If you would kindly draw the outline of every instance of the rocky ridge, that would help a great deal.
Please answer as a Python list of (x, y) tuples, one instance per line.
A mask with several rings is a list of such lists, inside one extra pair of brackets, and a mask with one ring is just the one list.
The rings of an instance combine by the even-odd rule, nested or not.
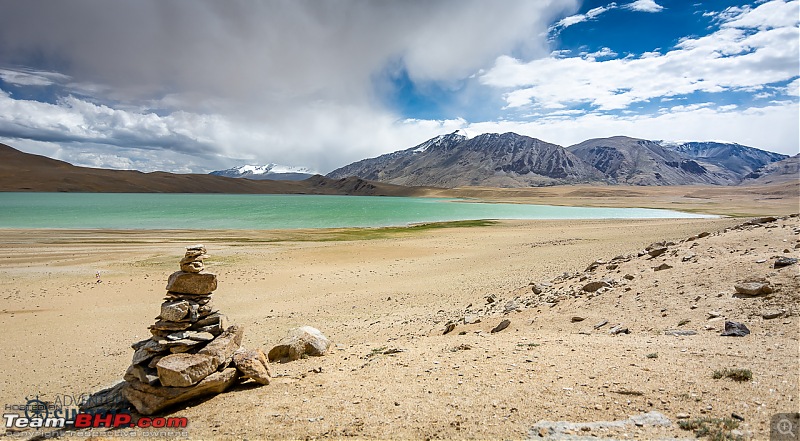
[(713, 142), (671, 143), (639, 139), (622, 136), (592, 139), (566, 148), (537, 139), (512, 133), (497, 134), (489, 133), (470, 138), (455, 132), (448, 135), (439, 136), (411, 148), (359, 161), (330, 172), (327, 176), (335, 179), (355, 176), (365, 179), (403, 185), (446, 187), (473, 186), (496, 187), (521, 187), (584, 183), (643, 185), (738, 185), (751, 172), (770, 163), (782, 160), (787, 156), (737, 144)]

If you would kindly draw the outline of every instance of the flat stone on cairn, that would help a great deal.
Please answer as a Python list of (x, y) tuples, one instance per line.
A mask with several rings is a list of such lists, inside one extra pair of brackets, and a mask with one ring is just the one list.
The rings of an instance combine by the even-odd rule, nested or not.
[[(243, 328), (235, 325), (229, 327), (227, 317), (214, 309), (211, 294), (217, 287), (217, 280), (214, 274), (204, 272), (204, 259), (208, 257), (204, 245), (187, 247), (184, 258), (180, 262), (181, 270), (170, 275), (167, 286), (167, 293), (155, 323), (149, 327), (152, 337), (133, 344), (134, 353), (131, 365), (124, 375), (125, 384), (121, 387), (121, 394), (142, 415), (151, 415), (176, 404), (201, 396), (221, 393), (242, 378), (250, 378), (262, 384), (269, 384), (269, 372), (262, 353), (249, 351), (247, 357), (241, 355), (245, 350), (241, 347)], [(232, 362), (236, 368), (229, 368)]]

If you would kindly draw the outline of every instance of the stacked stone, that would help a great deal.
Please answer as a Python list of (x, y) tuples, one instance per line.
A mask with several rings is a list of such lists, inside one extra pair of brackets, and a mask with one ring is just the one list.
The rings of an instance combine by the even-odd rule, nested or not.
[(243, 328), (235, 325), (229, 327), (227, 317), (214, 309), (211, 294), (217, 287), (216, 275), (204, 271), (204, 259), (208, 257), (204, 245), (188, 246), (184, 257), (180, 262), (181, 271), (170, 274), (167, 285), (167, 293), (155, 323), (148, 328), (153, 337), (133, 344), (134, 353), (132, 363), (124, 377), (126, 383), (121, 393), (141, 414), (152, 414), (172, 405), (203, 395), (220, 393), (236, 382), (240, 375), (265, 384), (269, 384), (269, 373), (265, 356), (261, 350), (247, 351), (241, 347)]

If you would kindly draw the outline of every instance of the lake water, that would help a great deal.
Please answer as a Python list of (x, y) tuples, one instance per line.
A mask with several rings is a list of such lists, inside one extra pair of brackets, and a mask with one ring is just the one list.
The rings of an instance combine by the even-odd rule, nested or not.
[(131, 229), (281, 229), (395, 226), (426, 222), (485, 219), (596, 219), (619, 218), (701, 218), (710, 216), (663, 210), (632, 208), (598, 208), (511, 204), (474, 203), (450, 199), (349, 196), (285, 195), (182, 194), (40, 193), (0, 193), (0, 228)]

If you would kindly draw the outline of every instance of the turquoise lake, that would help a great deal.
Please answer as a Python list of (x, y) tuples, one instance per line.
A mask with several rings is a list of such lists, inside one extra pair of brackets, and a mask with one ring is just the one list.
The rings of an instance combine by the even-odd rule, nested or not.
[(599, 208), (534, 205), (477, 203), (451, 199), (388, 197), (296, 195), (169, 194), (51, 193), (0, 193), (0, 228), (127, 229), (282, 229), (397, 226), (426, 222), (485, 219), (598, 219), (621, 218), (702, 218), (711, 216), (664, 210), (633, 208)]

